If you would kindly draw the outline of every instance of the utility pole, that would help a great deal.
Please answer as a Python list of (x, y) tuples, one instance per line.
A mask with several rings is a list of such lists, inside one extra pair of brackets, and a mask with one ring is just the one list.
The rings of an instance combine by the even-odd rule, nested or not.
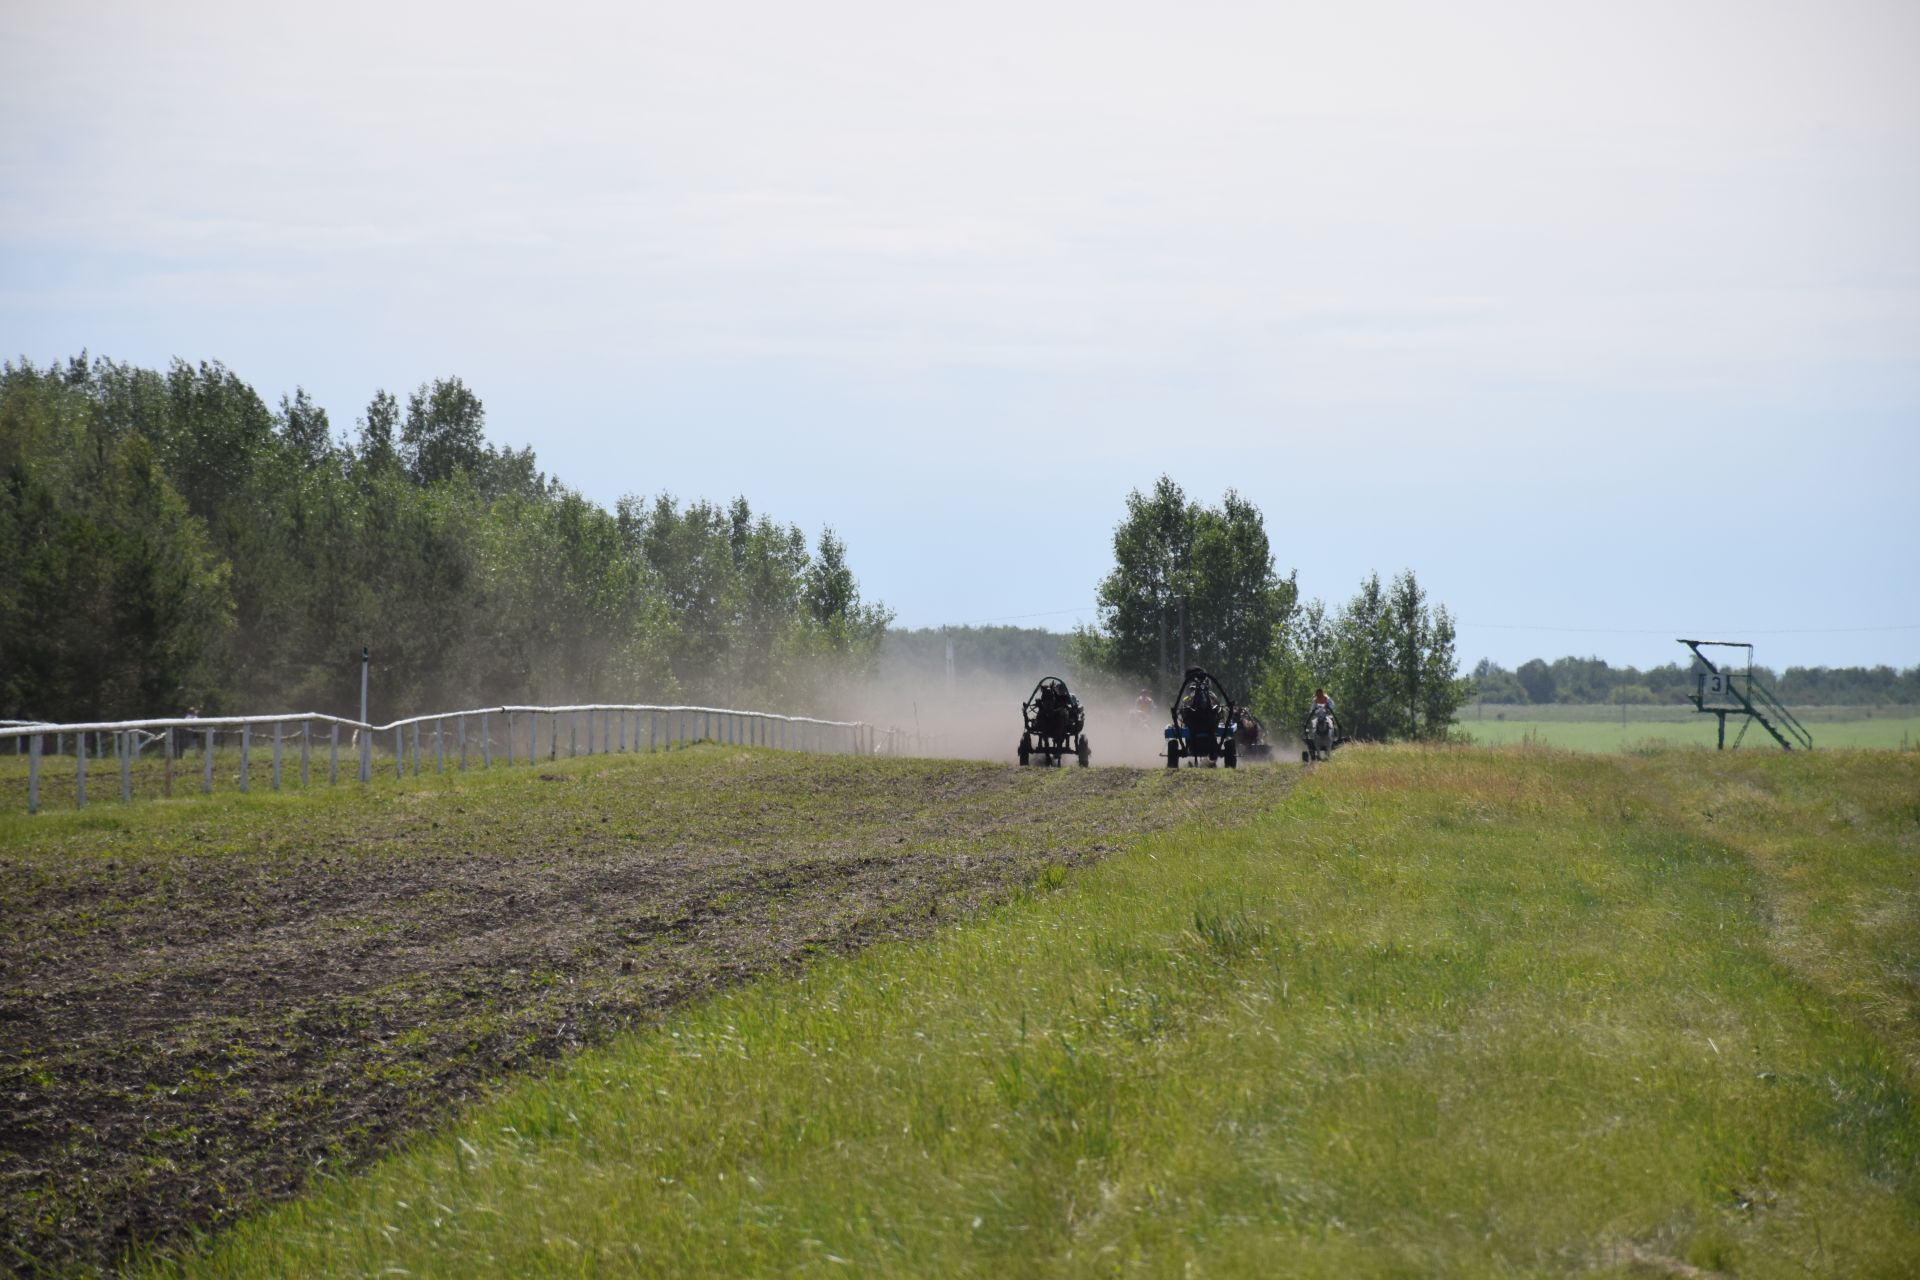
[(1164, 605), (1158, 610), (1159, 630), (1159, 648), (1158, 673), (1163, 689), (1168, 684), (1167, 671), (1168, 640), (1166, 611)]

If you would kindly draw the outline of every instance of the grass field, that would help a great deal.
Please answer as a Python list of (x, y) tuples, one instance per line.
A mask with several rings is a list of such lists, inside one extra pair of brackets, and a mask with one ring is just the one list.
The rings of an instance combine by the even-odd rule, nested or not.
[(154, 1270), (205, 1275), (1378, 1275), (1912, 1275), (1920, 1239), (1920, 757), (1890, 753), (1591, 754), (1410, 748), (1349, 750), (1287, 790), (1279, 771), (1177, 776), (1184, 795), (1235, 821), (1165, 828), (1111, 859), (1034, 881), (1021, 899), (919, 941), (886, 944), (722, 995), (504, 1090), (364, 1175), (330, 1182)]
[(916, 937), (1162, 828), (1211, 821), (1196, 798), (1225, 799), (1228, 813), (1277, 790), (1278, 770), (1209, 777), (1134, 770), (1019, 770), (984, 764), (807, 756), (710, 746), (652, 756), (609, 756), (312, 790), (91, 805), (85, 810), (0, 816), (0, 1268), (108, 1263), (123, 1246), (222, 1223), (313, 1178), (355, 1167), (498, 1079), (539, 1065), (765, 971), (790, 969), (882, 939)]
[[(1715, 747), (1717, 732), (1716, 718), (1686, 710), (1686, 714), (1670, 713), (1659, 717), (1631, 716), (1623, 723), (1616, 708), (1610, 716), (1608, 708), (1528, 708), (1502, 708), (1501, 718), (1478, 718), (1470, 707), (1458, 727), (1476, 745), (1497, 745), (1532, 742), (1571, 750), (1609, 752), (1652, 746)], [(1807, 717), (1804, 722), (1814, 738), (1816, 750), (1832, 748), (1920, 749), (1920, 715), (1878, 715), (1871, 717), (1857, 716), (1843, 719)], [(1742, 749), (1778, 751), (1777, 743), (1756, 723), (1746, 734)], [(1738, 734), (1740, 721), (1730, 716), (1727, 730), (1730, 747)], [(1560, 713), (1549, 717), (1538, 714), (1544, 711)]]

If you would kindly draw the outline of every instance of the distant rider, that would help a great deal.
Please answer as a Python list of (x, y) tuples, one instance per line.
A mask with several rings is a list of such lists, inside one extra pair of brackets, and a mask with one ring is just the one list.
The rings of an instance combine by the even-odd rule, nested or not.
[(1316, 719), (1323, 716), (1332, 717), (1334, 710), (1333, 701), (1323, 688), (1316, 688), (1310, 711), (1310, 716)]

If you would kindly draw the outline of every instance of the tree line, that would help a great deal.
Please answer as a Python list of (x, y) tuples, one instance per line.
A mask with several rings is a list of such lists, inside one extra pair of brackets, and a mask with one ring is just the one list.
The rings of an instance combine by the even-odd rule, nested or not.
[(836, 679), (871, 667), (892, 614), (861, 597), (845, 544), (828, 528), (814, 537), (753, 510), (743, 497), (726, 504), (629, 495), (608, 511), (540, 471), (532, 451), (488, 443), (482, 400), (457, 377), (425, 383), (404, 399), (377, 391), (350, 437), (336, 435), (326, 413), (298, 388), (274, 409), (222, 364), (174, 362), (165, 372), (81, 356), (41, 369), (24, 360), (0, 366), (0, 718), (66, 720), (285, 709), (357, 714), (359, 650), (369, 644), (378, 716), (481, 703), (678, 699), (814, 708)]
[(1334, 699), (1344, 733), (1372, 740), (1443, 737), (1472, 692), (1458, 672), (1453, 619), (1444, 606), (1431, 601), (1410, 569), (1384, 583), (1374, 573), (1347, 602), (1331, 608), (1319, 598), (1302, 603), (1296, 574), (1279, 575), (1259, 508), (1230, 489), (1216, 507), (1197, 502), (1163, 474), (1147, 492), (1133, 491), (1113, 538), (1115, 567), (1097, 588), (1099, 622), (1077, 630), (1069, 651), (1077, 669), (1137, 682), (1164, 701), (1188, 666), (1204, 667), (1271, 725), (1288, 727), (1302, 718), (1316, 688), (1325, 688)]
[[(1554, 660), (1532, 659), (1511, 670), (1483, 658), (1471, 672), (1477, 695), (1482, 701), (1513, 704), (1679, 704), (1696, 690), (1696, 669), (1692, 662), (1660, 664), (1643, 670), (1630, 665), (1614, 666), (1597, 657), (1565, 657)], [(1887, 665), (1836, 668), (1792, 666), (1779, 670), (1756, 663), (1753, 672), (1781, 698), (1800, 705), (1869, 706), (1920, 704), (1920, 666), (1900, 670)]]

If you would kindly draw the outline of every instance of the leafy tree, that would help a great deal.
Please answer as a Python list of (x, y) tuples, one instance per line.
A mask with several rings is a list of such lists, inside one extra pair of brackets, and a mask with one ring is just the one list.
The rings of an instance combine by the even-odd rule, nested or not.
[(1309, 601), (1279, 635), (1258, 688), (1255, 710), (1275, 725), (1291, 725), (1303, 717), (1314, 688), (1326, 688), (1333, 698), (1344, 733), (1352, 737), (1375, 740), (1443, 736), (1469, 695), (1472, 682), (1458, 677), (1454, 623), (1445, 608), (1431, 605), (1412, 572), (1407, 570), (1383, 587), (1377, 574), (1369, 575), (1353, 598), (1330, 617), (1320, 600)]
[(368, 405), (364, 416), (360, 419), (355, 461), (358, 470), (364, 476), (376, 475), (398, 464), (399, 456), (396, 437), (399, 425), (399, 406), (395, 396), (384, 390), (378, 390)]
[(1237, 696), (1246, 697), (1262, 670), (1277, 634), (1294, 610), (1297, 594), (1294, 578), (1277, 575), (1260, 510), (1231, 490), (1214, 509), (1190, 501), (1176, 483), (1163, 474), (1148, 493), (1130, 492), (1125, 515), (1114, 534), (1115, 568), (1098, 587), (1099, 625), (1077, 634), (1074, 656), (1078, 666), (1171, 689), (1178, 679), (1177, 665), (1183, 647), (1188, 665), (1205, 666)]
[(376, 716), (492, 701), (649, 698), (688, 690), (802, 708), (841, 673), (869, 668), (891, 615), (860, 599), (845, 543), (828, 530), (813, 553), (800, 529), (756, 515), (741, 498), (729, 505), (624, 499), (611, 514), (541, 474), (531, 449), (500, 449), (483, 441), (481, 401), (455, 378), (421, 386), (405, 409), (385, 391), (374, 394), (351, 448), (332, 444), (325, 413), (299, 388), (274, 412), (221, 365), (177, 363), (164, 374), (81, 357), (44, 370), (6, 364), (0, 381), (0, 715), (131, 717), (173, 711), (186, 702), (277, 710), (355, 711), (359, 646), (371, 645)]
[(484, 459), (484, 408), (478, 397), (457, 377), (422, 385), (409, 398), (400, 449), (401, 460), (417, 484), (429, 485), (449, 479), (458, 471), (478, 472)]
[(1538, 704), (1551, 703), (1555, 698), (1556, 682), (1552, 668), (1540, 659), (1533, 659), (1522, 665), (1515, 674), (1529, 701)]
[(327, 456), (333, 446), (329, 421), (325, 410), (313, 403), (304, 388), (297, 387), (292, 398), (282, 396), (279, 418), (281, 434), (294, 456), (306, 465), (315, 465)]

